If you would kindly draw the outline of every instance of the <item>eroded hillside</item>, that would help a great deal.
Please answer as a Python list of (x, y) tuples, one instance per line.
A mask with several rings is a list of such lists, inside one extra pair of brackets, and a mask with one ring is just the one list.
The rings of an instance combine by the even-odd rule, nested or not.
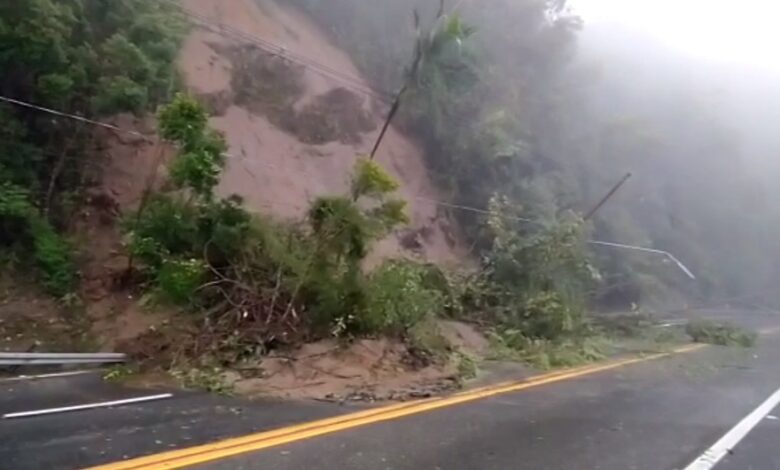
[[(180, 56), (180, 65), (187, 87), (209, 104), (215, 115), (211, 124), (225, 133), (231, 155), (220, 189), (223, 194), (240, 193), (252, 209), (288, 219), (298, 219), (304, 215), (311, 200), (320, 195), (343, 193), (347, 188), (351, 168), (356, 158), (369, 152), (385, 112), (385, 104), (365, 91), (370, 88), (346, 54), (332, 45), (324, 34), (303, 14), (270, 1), (238, 0), (227, 2), (216, 0), (183, 0), (183, 5), (204, 21), (189, 34)], [(383, 257), (404, 251), (416, 253), (435, 262), (454, 262), (463, 251), (453, 226), (444, 210), (428, 200), (444, 198), (433, 186), (424, 166), (422, 155), (414, 143), (391, 127), (377, 156), (378, 160), (402, 182), (401, 193), (409, 204), (412, 222), (409, 228), (381, 242), (375, 255)], [(330, 69), (339, 71), (338, 78), (266, 51), (249, 42), (255, 38), (281, 46), (296, 57), (310, 58)], [(220, 30), (219, 25), (231, 25), (229, 30)], [(239, 32), (245, 33), (245, 40), (241, 40)], [(350, 81), (340, 76), (356, 77)]]

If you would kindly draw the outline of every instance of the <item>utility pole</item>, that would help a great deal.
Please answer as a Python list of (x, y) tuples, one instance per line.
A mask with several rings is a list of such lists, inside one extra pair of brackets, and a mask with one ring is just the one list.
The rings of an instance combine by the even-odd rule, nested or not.
[(620, 187), (633, 175), (629, 172), (599, 201), (593, 209), (592, 209), (585, 215), (584, 220), (589, 220), (620, 188)]

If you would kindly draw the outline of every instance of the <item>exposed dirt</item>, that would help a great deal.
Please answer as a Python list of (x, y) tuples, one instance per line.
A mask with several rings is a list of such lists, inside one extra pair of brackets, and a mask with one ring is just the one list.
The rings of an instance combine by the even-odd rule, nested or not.
[[(211, 124), (224, 132), (234, 156), (228, 163), (220, 189), (223, 194), (239, 193), (254, 210), (270, 213), (285, 219), (299, 219), (304, 215), (311, 200), (320, 195), (344, 193), (347, 189), (352, 166), (357, 157), (369, 152), (384, 112), (376, 113), (371, 99), (355, 88), (369, 88), (347, 55), (335, 47), (313, 22), (300, 12), (271, 0), (181, 0), (186, 7), (215, 24), (229, 24), (232, 28), (277, 45), (298, 56), (308, 58), (357, 79), (349, 84), (262, 51), (204, 28), (195, 28), (185, 42), (179, 61), (187, 87), (202, 97), (217, 114)], [(443, 199), (429, 179), (420, 150), (413, 142), (391, 127), (376, 158), (402, 182), (401, 194), (409, 203), (412, 222), (409, 231), (425, 235), (416, 237), (414, 250), (404, 249), (399, 239), (408, 233), (400, 232), (379, 243), (372, 255), (373, 264), (385, 257), (414, 254), (439, 263), (455, 263), (464, 259), (466, 251), (447, 212), (428, 199)]]
[(127, 353), (141, 365), (143, 373), (132, 379), (134, 385), (172, 383), (173, 379), (163, 372), (173, 365), (175, 369), (194, 372), (225, 389), (229, 389), (238, 395), (250, 398), (272, 397), (290, 399), (311, 399), (333, 401), (374, 401), (403, 400), (437, 395), (458, 389), (464, 385), (458, 363), (465, 355), (478, 362), (487, 352), (487, 339), (471, 325), (452, 321), (442, 322), (439, 333), (442, 343), (438, 354), (423, 353), (420, 349), (395, 339), (364, 339), (348, 342), (332, 339), (290, 347), (280, 347), (263, 356), (251, 356), (238, 359), (232, 356), (237, 351), (219, 350), (221, 342), (204, 344), (204, 330), (194, 326), (191, 317), (179, 317), (165, 325), (119, 345), (119, 350)]
[(13, 283), (4, 278), (0, 283), (0, 351), (29, 352), (35, 351), (46, 352), (66, 351), (70, 349), (78, 349), (90, 343), (89, 326), (86, 322), (78, 306), (67, 306), (52, 299), (33, 287), (27, 287), (23, 281), (15, 279)]
[(439, 331), (444, 338), (453, 348), (461, 351), (461, 352), (475, 356), (481, 356), (487, 353), (489, 348), (489, 343), (485, 336), (471, 325), (457, 321), (443, 320), (438, 322)]
[(158, 142), (155, 132), (155, 121), (151, 118), (141, 120), (130, 115), (120, 115), (111, 119), (111, 123), (123, 129), (131, 129), (141, 133), (144, 137), (102, 129), (97, 130), (95, 135), (93, 179), (97, 182), (88, 192), (86, 202), (75, 221), (75, 237), (82, 248), (79, 263), (82, 278), (80, 295), (85, 303), (86, 313), (97, 341), (103, 348), (111, 349), (119, 342), (135, 338), (148, 329), (164, 321), (165, 315), (143, 311), (134, 292), (123, 287), (121, 280), (127, 269), (129, 261), (123, 244), (119, 225), (122, 217), (132, 217), (140, 202), (148, 185), (158, 190), (166, 179), (165, 164), (173, 153), (172, 148)]
[(297, 399), (312, 398), (339, 401), (376, 401), (426, 397), (458, 387), (457, 371), (451, 363), (428, 364), (412, 354), (406, 345), (386, 339), (364, 339), (345, 346), (333, 340), (329, 340), (308, 344), (297, 350), (287, 353), (276, 353), (262, 360), (259, 366), (259, 377), (238, 379), (234, 384), (235, 393), (247, 396), (272, 396)]

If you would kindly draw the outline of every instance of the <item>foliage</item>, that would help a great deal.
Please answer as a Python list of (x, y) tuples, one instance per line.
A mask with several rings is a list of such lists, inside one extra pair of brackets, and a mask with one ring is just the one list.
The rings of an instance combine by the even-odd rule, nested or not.
[(161, 137), (178, 144), (186, 149), (191, 145), (196, 145), (203, 137), (207, 128), (208, 116), (202, 105), (193, 97), (181, 93), (176, 95), (172, 102), (162, 107), (158, 113), (158, 123)]
[(570, 367), (603, 359), (609, 351), (608, 344), (605, 339), (592, 335), (585, 335), (574, 337), (561, 338), (554, 340), (527, 337), (519, 330), (505, 329), (492, 333), (491, 338), (493, 358), (520, 360), (541, 369), (548, 369), (560, 367)]
[(187, 188), (201, 198), (210, 199), (213, 195), (213, 191), (219, 181), (219, 176), (224, 163), (224, 152), (228, 149), (223, 137), (214, 131), (206, 129), (207, 115), (202, 106), (194, 98), (178, 93), (171, 103), (161, 108), (159, 116), (161, 135), (179, 145), (181, 151), (171, 166), (171, 179), (178, 188)]
[(276, 225), (248, 214), (237, 197), (221, 199), (213, 195), (213, 184), (202, 184), (202, 173), (176, 170), (188, 166), (193, 159), (203, 162), (216, 182), (221, 167), (216, 158), (224, 144), (207, 126), (207, 116), (200, 103), (184, 95), (179, 95), (159, 112), (161, 134), (177, 144), (179, 152), (173, 161), (171, 175), (178, 188), (190, 189), (192, 198), (177, 192), (153, 195), (138, 218), (127, 222), (131, 251), (142, 262), (151, 282), (166, 300), (210, 313), (205, 320), (227, 336), (220, 344), (241, 351), (253, 350), (251, 336), (261, 342), (277, 340), (302, 326), (314, 336), (387, 333), (400, 336), (441, 309), (441, 293), (424, 285), (428, 269), (412, 263), (389, 262), (367, 275), (361, 265), (374, 242), (398, 225), (407, 221), (404, 202), (391, 196), (399, 184), (374, 162), (362, 159), (356, 163), (351, 188), (351, 197), (320, 197), (312, 203), (308, 216), (309, 231)]
[(478, 369), (476, 361), (474, 357), (470, 355), (462, 353), (456, 353), (457, 366), (457, 372), (459, 380), (470, 380), (477, 377)]
[(0, 184), (0, 247), (10, 247), (23, 253), (28, 252), (32, 254), (37, 268), (40, 273), (44, 286), (54, 295), (63, 296), (72, 290), (76, 277), (75, 270), (71, 258), (71, 248), (67, 242), (55, 232), (51, 225), (39, 215), (35, 207), (31, 204), (29, 191), (13, 184), (5, 182)]
[[(398, 187), (398, 183), (373, 161), (359, 160), (355, 165), (351, 187), (351, 199), (343, 197), (321, 197), (314, 201), (309, 212), (309, 219), (316, 248), (312, 256), (311, 267), (300, 282), (304, 297), (314, 304), (313, 313), (317, 325), (329, 325), (332, 333), (337, 335), (376, 331), (383, 328), (397, 327), (396, 321), (401, 319), (385, 320), (381, 315), (392, 314), (380, 301), (370, 299), (371, 283), (362, 271), (361, 262), (368, 253), (371, 243), (383, 236), (395, 227), (408, 221), (404, 201), (392, 198), (390, 194)], [(372, 312), (372, 307), (385, 310)]]
[(734, 325), (706, 320), (697, 320), (689, 322), (686, 328), (686, 332), (695, 342), (712, 344), (724, 346), (731, 346), (752, 347), (755, 343), (757, 337), (756, 333)]
[(372, 160), (362, 159), (356, 163), (352, 183), (352, 193), (355, 198), (362, 196), (379, 197), (399, 189), (399, 183), (390, 176), (382, 167)]
[(164, 261), (157, 274), (156, 282), (160, 290), (169, 301), (180, 304), (186, 304), (193, 301), (196, 291), (202, 284), (206, 269), (203, 261), (196, 259), (183, 260), (179, 259), (170, 259)]
[[(127, 0), (112, 2), (96, 0), (32, 0), (0, 3), (0, 69), (11, 71), (0, 76), (0, 95), (90, 118), (126, 111), (140, 113), (154, 106), (167, 96), (175, 81), (175, 57), (186, 28), (175, 6), (151, 0)], [(62, 295), (73, 289), (76, 278), (71, 258), (73, 249), (58, 233), (67, 229), (75, 211), (84, 181), (84, 169), (92, 163), (86, 150), (90, 133), (83, 131), (83, 125), (73, 120), (53, 118), (33, 109), (3, 105), (0, 109), (0, 178), (3, 182), (0, 198), (0, 246), (11, 246), (33, 258), (47, 288), (54, 294)]]
[(414, 326), (428, 318), (433, 318), (443, 310), (443, 296), (439, 291), (426, 286), (425, 280), (427, 272), (424, 266), (405, 261), (388, 261), (370, 274), (368, 285), (368, 303), (365, 316), (361, 320), (361, 330), (373, 332), (384, 332), (394, 334), (405, 334)]
[(171, 103), (161, 108), (159, 115), (161, 134), (178, 145), (179, 153), (171, 164), (171, 178), (177, 189), (189, 189), (195, 199), (184, 200), (176, 194), (155, 195), (137, 218), (126, 226), (131, 237), (130, 250), (151, 272), (157, 287), (167, 300), (181, 304), (194, 304), (196, 290), (202, 285), (208, 266), (221, 267), (239, 253), (250, 232), (250, 216), (243, 208), (241, 199), (237, 197), (215, 200), (213, 191), (219, 180), (226, 145), (223, 138), (206, 127), (208, 117), (202, 106), (192, 98), (179, 93)]
[(134, 367), (124, 364), (117, 364), (110, 367), (104, 372), (102, 377), (104, 381), (114, 383), (120, 383), (135, 374), (137, 371)]
[(485, 254), (484, 267), (479, 279), (475, 281), (476, 291), (468, 294), (467, 303), (488, 313), (493, 321), (519, 331), (526, 337), (536, 339), (557, 339), (577, 334), (582, 327), (582, 313), (586, 288), (593, 278), (593, 272), (584, 254), (582, 222), (575, 217), (568, 217), (542, 225), (538, 224), (531, 226), (505, 203), (493, 200), (488, 223), (494, 240), (492, 249)]
[(30, 232), (33, 242), (33, 252), (36, 263), (42, 274), (44, 287), (55, 295), (62, 296), (72, 291), (76, 278), (76, 271), (71, 258), (73, 249), (71, 245), (58, 235), (48, 222), (39, 218), (31, 218), (30, 223)]
[(207, 367), (194, 367), (186, 369), (178, 368), (173, 370), (172, 374), (179, 382), (185, 388), (223, 395), (231, 395), (233, 391), (233, 387), (225, 381), (223, 376), (224, 372), (220, 367)]

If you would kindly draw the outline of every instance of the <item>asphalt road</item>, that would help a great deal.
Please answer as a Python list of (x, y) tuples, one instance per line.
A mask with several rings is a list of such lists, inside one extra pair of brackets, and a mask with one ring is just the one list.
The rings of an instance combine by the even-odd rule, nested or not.
[[(762, 338), (755, 349), (744, 350), (712, 347), (688, 354), (641, 363), (387, 421), (379, 422), (203, 464), (198, 468), (213, 470), (262, 469), (557, 469), (683, 469), (780, 387), (780, 334)], [(224, 439), (347, 413), (361, 409), (320, 403), (252, 402), (178, 391), (172, 399), (113, 408), (13, 420), (0, 420), (0, 469), (75, 469)], [(103, 383), (97, 375), (88, 375), (32, 382), (0, 382), (0, 413), (130, 397), (151, 393), (128, 390)], [(753, 469), (780, 469), (780, 419), (780, 410), (775, 409), (757, 425), (715, 469), (720, 470)]]
[(774, 409), (766, 418), (741, 441), (735, 449), (733, 454), (726, 456), (716, 470), (751, 470), (780, 469), (780, 423), (780, 407)]
[[(168, 450), (211, 442), (229, 437), (276, 428), (299, 422), (322, 418), (354, 410), (354, 408), (333, 406), (319, 403), (298, 403), (274, 401), (249, 402), (205, 394), (176, 391), (171, 399), (124, 406), (18, 419), (0, 420), (0, 470), (72, 470)], [(105, 383), (99, 374), (84, 375), (24, 382), (0, 382), (0, 414), (144, 396), (167, 391), (132, 390)]]
[[(212, 470), (266, 469), (302, 470), (307, 469), (548, 469), (651, 470), (684, 468), (780, 386), (780, 338), (763, 339), (758, 349), (749, 352), (713, 348), (681, 357), (639, 364), (617, 370), (397, 420), (353, 429), (204, 465), (200, 468)], [(777, 424), (769, 420), (751, 434), (722, 467), (736, 469), (780, 469)]]

